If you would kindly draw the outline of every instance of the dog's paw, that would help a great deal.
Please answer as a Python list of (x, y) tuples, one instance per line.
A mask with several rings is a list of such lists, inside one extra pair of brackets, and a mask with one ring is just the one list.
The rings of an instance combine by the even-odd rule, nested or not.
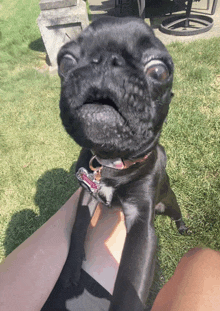
[(175, 220), (175, 221), (178, 231), (181, 235), (185, 235), (188, 234), (188, 226), (187, 228), (183, 220), (181, 219), (177, 220)]
[(184, 225), (186, 224), (182, 225), (178, 228), (178, 232), (182, 235), (184, 235), (188, 234), (188, 228)]
[(66, 288), (73, 286), (77, 286), (79, 282), (81, 273), (81, 265), (77, 267), (75, 265), (74, 270), (72, 265), (65, 265), (60, 276), (60, 280), (62, 284), (63, 287)]
[(85, 255), (84, 251), (80, 251), (82, 252), (74, 253), (70, 253), (67, 259), (60, 276), (60, 280), (64, 288), (67, 288), (71, 286), (77, 286), (79, 282), (81, 274), (81, 269), (83, 260), (85, 259)]

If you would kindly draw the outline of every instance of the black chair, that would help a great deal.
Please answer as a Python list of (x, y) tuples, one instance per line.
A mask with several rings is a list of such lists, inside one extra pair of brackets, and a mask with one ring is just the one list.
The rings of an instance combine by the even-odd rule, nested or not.
[[(208, 31), (212, 28), (213, 24), (213, 20), (210, 16), (197, 14), (191, 14), (191, 12), (193, 0), (188, 0), (186, 7), (186, 13), (168, 17), (164, 19), (159, 28), (163, 33), (180, 36), (189, 36), (198, 34), (203, 33)], [(211, 13), (209, 14), (213, 15), (215, 12), (218, 0), (213, 0), (213, 4), (212, 6)], [(209, 0), (208, 0), (207, 5), (207, 9), (209, 9)], [(180, 1), (178, 0), (174, 0), (174, 2)]]

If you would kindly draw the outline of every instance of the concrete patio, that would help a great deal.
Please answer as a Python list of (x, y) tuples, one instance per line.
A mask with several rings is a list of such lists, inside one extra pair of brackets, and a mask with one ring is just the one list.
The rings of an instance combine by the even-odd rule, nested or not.
[[(198, 2), (193, 2), (192, 10), (192, 14), (203, 14), (212, 17), (214, 21), (213, 27), (208, 31), (204, 33), (196, 35), (186, 36), (177, 36), (165, 34), (161, 32), (158, 28), (162, 20), (162, 19), (158, 17), (150, 18), (152, 19), (146, 18), (145, 21), (153, 27), (156, 35), (164, 44), (168, 44), (175, 41), (188, 42), (199, 39), (205, 38), (205, 39), (213, 37), (220, 37), (220, 1), (218, 1), (214, 16), (210, 14), (212, 6), (213, 0), (210, 1), (209, 10), (207, 10), (207, 0), (202, 0)], [(115, 16), (113, 15), (120, 16), (119, 10), (115, 9), (115, 0), (89, 0), (90, 8), (92, 16), (92, 20), (105, 16), (109, 15)]]

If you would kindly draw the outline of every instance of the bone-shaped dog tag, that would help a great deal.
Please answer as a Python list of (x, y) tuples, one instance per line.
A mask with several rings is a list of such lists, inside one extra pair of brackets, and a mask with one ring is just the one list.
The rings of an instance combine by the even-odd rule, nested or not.
[(81, 185), (86, 189), (92, 194), (96, 194), (100, 188), (99, 182), (94, 179), (94, 175), (89, 173), (88, 172), (85, 168), (82, 167), (77, 171), (76, 176)]
[(94, 171), (93, 173), (89, 173), (85, 168), (82, 167), (77, 171), (76, 176), (81, 185), (82, 186), (98, 201), (105, 204), (106, 206), (110, 206), (112, 201), (113, 193), (114, 192), (112, 187), (109, 187), (105, 185), (105, 184), (101, 182), (101, 177), (98, 171)]

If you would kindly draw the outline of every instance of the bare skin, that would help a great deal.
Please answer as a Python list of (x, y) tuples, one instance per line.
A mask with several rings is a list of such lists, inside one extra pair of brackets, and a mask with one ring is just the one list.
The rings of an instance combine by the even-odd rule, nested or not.
[[(30, 237), (11, 253), (0, 266), (0, 311), (40, 311), (58, 278), (67, 257), (70, 241), (71, 231), (75, 218), (80, 189), (60, 208), (61, 209)], [(154, 303), (152, 311), (183, 311), (188, 310), (196, 311), (219, 310), (220, 300), (220, 254), (214, 250), (197, 248), (192, 250), (183, 256), (179, 263), (173, 276), (160, 291)], [(83, 263), (83, 269), (101, 284), (105, 288), (112, 293), (124, 243), (126, 232), (123, 215), (120, 210), (107, 210), (104, 206), (99, 205), (89, 227), (85, 245), (87, 261)]]
[(192, 311), (205, 311), (209, 310), (216, 311), (220, 309), (220, 253), (210, 249), (195, 248), (190, 250), (180, 261), (176, 269), (174, 274), (168, 282), (163, 287), (158, 294), (153, 306), (152, 311), (185, 311), (183, 310)]
[(77, 203), (79, 195), (79, 189), (64, 205), (61, 209), (40, 228), (9, 255), (0, 266), (0, 308), (2, 311), (27, 310), (39, 311), (49, 295), (55, 283), (58, 278), (66, 259), (70, 242), (70, 236), (75, 217)]

